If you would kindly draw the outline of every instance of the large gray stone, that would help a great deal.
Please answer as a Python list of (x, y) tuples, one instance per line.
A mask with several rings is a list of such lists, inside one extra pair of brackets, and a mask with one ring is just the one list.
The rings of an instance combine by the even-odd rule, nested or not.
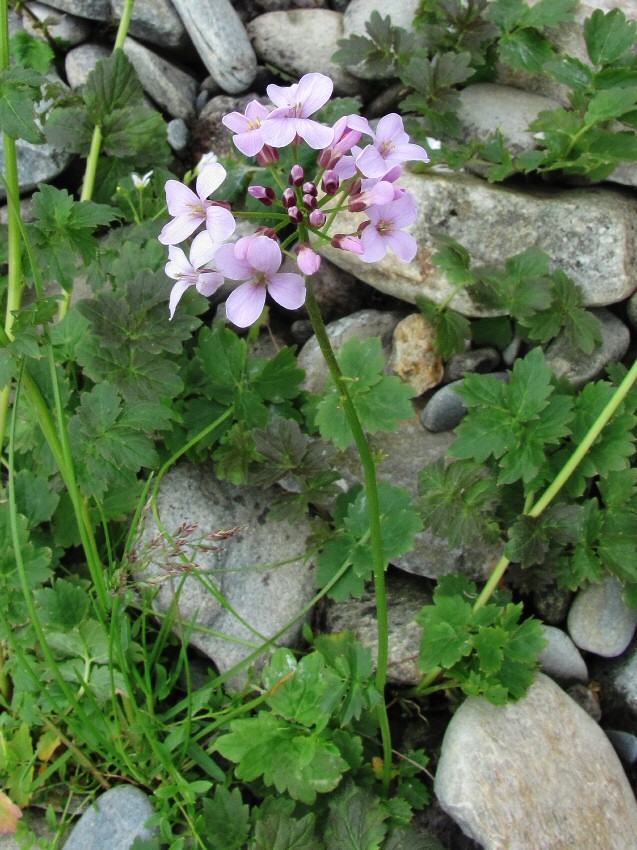
[(571, 606), (567, 621), (568, 631), (573, 641), (579, 648), (604, 657), (617, 657), (628, 647), (637, 627), (637, 610), (628, 607), (622, 600), (623, 584), (614, 576), (606, 576), (598, 584), (592, 584), (578, 592)]
[[(414, 621), (417, 614), (424, 605), (431, 604), (431, 595), (415, 577), (393, 573), (389, 573), (386, 578), (389, 638), (388, 655), (388, 682), (400, 685), (414, 685), (422, 678), (418, 670), (418, 659), (422, 630)], [(376, 604), (373, 586), (371, 582), (361, 599), (350, 599), (344, 602), (330, 602), (326, 616), (326, 628), (329, 633), (345, 630), (352, 630), (364, 646), (370, 650), (375, 664), (378, 656), (377, 649), (378, 642), (377, 629)]]
[[(71, 162), (73, 156), (64, 150), (57, 149), (47, 143), (37, 145), (21, 140), (16, 141), (16, 154), (20, 192), (25, 193), (33, 190), (41, 183), (47, 183), (61, 174)], [(4, 163), (4, 146), (2, 137), (0, 134), (0, 161)], [(0, 200), (5, 199), (6, 195), (4, 185), (0, 183)]]
[[(420, 294), (441, 303), (452, 293), (454, 286), (440, 269), (430, 261), (436, 249), (435, 234), (440, 233), (451, 236), (466, 246), (475, 265), (501, 264), (505, 258), (535, 245), (548, 253), (554, 267), (561, 268), (581, 287), (585, 304), (590, 306), (610, 304), (624, 299), (637, 289), (637, 242), (635, 235), (637, 200), (617, 191), (601, 187), (563, 190), (539, 187), (524, 191), (493, 185), (467, 174), (433, 174), (419, 175), (407, 173), (401, 177), (401, 185), (413, 194), (419, 207), (419, 218), (409, 229), (418, 242), (418, 254), (412, 263), (403, 262), (390, 252), (378, 263), (365, 263), (355, 254), (328, 246), (320, 249), (330, 260), (381, 291), (413, 303)], [(461, 291), (452, 301), (453, 308), (468, 316), (487, 315), (486, 311)], [(353, 232), (365, 215), (344, 212), (337, 217), (332, 233)]]
[(256, 58), (242, 22), (229, 0), (172, 0), (174, 5), (202, 61), (215, 80), (224, 91), (233, 94), (242, 92), (249, 88), (256, 75)]
[[(302, 624), (308, 617), (300, 613), (315, 593), (312, 563), (304, 563), (305, 543), (310, 527), (308, 521), (276, 522), (267, 519), (274, 491), (235, 486), (217, 479), (212, 468), (206, 465), (179, 464), (168, 472), (159, 490), (157, 504), (161, 521), (173, 536), (183, 522), (197, 525), (189, 540), (198, 540), (218, 530), (237, 529), (235, 533), (212, 549), (201, 549), (188, 542), (183, 549), (197, 569), (183, 572), (181, 562), (169, 557), (172, 546), (148, 544), (157, 534), (157, 528), (149, 517), (137, 555), (139, 567), (147, 567), (136, 575), (159, 589), (153, 603), (164, 613), (173, 601), (176, 587), (183, 582), (179, 599), (179, 608), (184, 624), (196, 623), (189, 642), (214, 661), (220, 672), (225, 673), (294, 621), (279, 641), (280, 645), (293, 646), (299, 640)], [(224, 607), (215, 594), (206, 588), (195, 572), (199, 573), (224, 596), (232, 610)], [(230, 681), (230, 685), (241, 686), (245, 680), (245, 670)]]
[(586, 664), (574, 643), (564, 631), (552, 626), (543, 625), (543, 634), (547, 644), (538, 657), (541, 670), (545, 673), (561, 683), (568, 683), (576, 681), (587, 683), (589, 678)]
[(127, 785), (112, 788), (99, 796), (76, 824), (64, 845), (63, 850), (130, 850), (137, 836), (143, 840), (149, 840), (157, 833), (158, 828), (145, 828), (145, 822), (156, 812), (147, 796), (140, 789)]
[(188, 119), (194, 115), (194, 107), (198, 85), (195, 78), (128, 36), (124, 43), (124, 52), (136, 71), (144, 91), (153, 99), (158, 106), (174, 118)]
[[(190, 41), (182, 21), (170, 0), (136, 0), (133, 7), (129, 31), (131, 35), (155, 45), (171, 48), (184, 48)], [(110, 0), (114, 18), (120, 19), (125, 5), (125, 0)]]
[(332, 78), (336, 95), (353, 95), (360, 92), (360, 82), (331, 59), (336, 47), (336, 42), (343, 37), (343, 14), (325, 9), (298, 9), (287, 11), (268, 12), (253, 19), (247, 29), (258, 57), (298, 78), (309, 72), (320, 72)]
[(86, 43), (74, 48), (68, 52), (65, 58), (65, 69), (67, 81), (71, 88), (75, 89), (85, 84), (90, 74), (101, 59), (107, 58), (111, 55), (111, 51), (105, 45), (94, 43)]
[(43, 38), (43, 30), (35, 21), (45, 24), (48, 35), (56, 41), (63, 48), (78, 45), (89, 37), (91, 30), (91, 25), (87, 20), (65, 13), (38, 2), (31, 2), (26, 5), (32, 15), (24, 15), (23, 21), (25, 30), (30, 34), (39, 38)]
[(459, 824), (464, 832), (489, 850), (633, 850), (637, 845), (637, 804), (618, 757), (603, 731), (560, 687), (540, 673), (526, 696), (517, 702), (495, 707), (482, 698), (468, 698), (454, 714), (445, 734), (433, 789), (442, 806)]
[(87, 18), (91, 20), (106, 21), (111, 20), (111, 15), (110, 0), (49, 0), (48, 5), (54, 8), (83, 18)]

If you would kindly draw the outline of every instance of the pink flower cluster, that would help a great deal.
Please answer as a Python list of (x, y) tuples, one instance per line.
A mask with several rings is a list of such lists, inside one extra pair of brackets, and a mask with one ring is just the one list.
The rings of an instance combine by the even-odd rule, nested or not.
[[(293, 165), (288, 176), (289, 185), (278, 199), (272, 186), (249, 186), (248, 193), (268, 207), (278, 202), (280, 223), (273, 229), (261, 228), (233, 243), (228, 242), (237, 226), (228, 204), (211, 200), (209, 196), (221, 186), (227, 174), (219, 162), (204, 167), (196, 180), (195, 191), (173, 179), (166, 183), (167, 206), (172, 219), (162, 230), (158, 240), (170, 247), (166, 275), (176, 280), (169, 299), (170, 319), (183, 293), (192, 284), (203, 295), (212, 295), (226, 279), (242, 282), (227, 299), (226, 310), (230, 322), (245, 328), (259, 319), (268, 293), (280, 306), (297, 310), (305, 301), (305, 282), (302, 274), (280, 271), (284, 258), (278, 232), (285, 229), (284, 250), (297, 241), (295, 251), (298, 270), (307, 276), (317, 272), (321, 258), (310, 245), (310, 239), (326, 242), (332, 217), (346, 203), (351, 212), (364, 212), (367, 218), (354, 233), (337, 235), (330, 240), (333, 246), (357, 253), (365, 263), (380, 260), (389, 249), (405, 262), (414, 259), (417, 247), (414, 238), (404, 229), (415, 221), (418, 211), (413, 197), (396, 183), (404, 163), (410, 160), (428, 161), (425, 149), (410, 142), (399, 114), (389, 114), (380, 120), (375, 131), (366, 119), (358, 115), (343, 116), (331, 128), (310, 117), (330, 99), (334, 83), (321, 73), (311, 73), (289, 87), (270, 85), (266, 90), (275, 107), (270, 109), (253, 99), (242, 114), (234, 111), (221, 120), (234, 134), (233, 143), (245, 156), (256, 157), (259, 166), (276, 169), (281, 148), (303, 142), (318, 152), (316, 181), (306, 180), (301, 165)], [(188, 257), (176, 244), (189, 238), (202, 224), (206, 229), (193, 238)], [(362, 136), (368, 136), (372, 142), (360, 147)], [(290, 236), (287, 232), (291, 223), (297, 230)], [(318, 182), (324, 194), (319, 198)]]

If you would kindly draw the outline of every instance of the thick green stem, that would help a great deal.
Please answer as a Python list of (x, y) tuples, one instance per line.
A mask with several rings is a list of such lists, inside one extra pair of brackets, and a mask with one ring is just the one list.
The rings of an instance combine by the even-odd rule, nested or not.
[(329, 339), (318, 304), (313, 293), (311, 280), (308, 278), (306, 306), (318, 342), (337, 389), (363, 465), (368, 509), (377, 613), (377, 646), (378, 652), (376, 685), (381, 697), (378, 713), (383, 749), (383, 787), (388, 793), (391, 776), (391, 737), (384, 695), (387, 676), (388, 654), (388, 623), (385, 578), (385, 561), (383, 552), (379, 505), (374, 459), (348, 391)]

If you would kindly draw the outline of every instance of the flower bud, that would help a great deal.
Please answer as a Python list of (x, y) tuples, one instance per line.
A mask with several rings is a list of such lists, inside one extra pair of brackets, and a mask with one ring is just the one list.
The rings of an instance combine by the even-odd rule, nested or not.
[(302, 189), (303, 193), (312, 195), (316, 197), (318, 192), (316, 186), (313, 182), (308, 181), (303, 184)]
[(321, 186), (324, 192), (329, 195), (334, 195), (338, 189), (340, 182), (339, 178), (335, 171), (329, 170), (324, 173), (321, 184)]
[(278, 162), (280, 157), (277, 149), (265, 144), (263, 148), (256, 155), (257, 162), (261, 166), (266, 166)]
[(320, 209), (315, 209), (310, 213), (308, 221), (314, 227), (322, 227), (325, 223), (327, 218), (325, 214)]
[(254, 235), (263, 235), (277, 242), (278, 242), (278, 237), (275, 230), (273, 228), (261, 225), (257, 228)]
[(288, 215), (291, 221), (297, 224), (303, 221), (304, 217), (303, 213), (299, 210), (297, 206), (291, 206), (288, 210)]
[(304, 194), (302, 198), (303, 203), (308, 210), (315, 210), (317, 206), (317, 201), (316, 197), (310, 194)]
[(266, 206), (271, 206), (276, 196), (274, 190), (270, 187), (265, 187), (257, 185), (250, 185), (247, 190), (250, 195), (258, 200)]
[(365, 252), (362, 244), (355, 236), (347, 234), (336, 234), (332, 239), (331, 244), (333, 247), (348, 251), (357, 254), (361, 254)]
[(289, 181), (290, 185), (300, 186), (303, 183), (305, 175), (303, 168), (298, 164), (294, 164), (290, 172)]
[(287, 188), (283, 191), (282, 198), (283, 205), (287, 210), (296, 203), (296, 196), (294, 190), (291, 188)]
[(304, 274), (309, 275), (315, 274), (321, 266), (321, 257), (308, 245), (300, 245), (295, 249), (298, 256), (297, 261), (298, 267)]

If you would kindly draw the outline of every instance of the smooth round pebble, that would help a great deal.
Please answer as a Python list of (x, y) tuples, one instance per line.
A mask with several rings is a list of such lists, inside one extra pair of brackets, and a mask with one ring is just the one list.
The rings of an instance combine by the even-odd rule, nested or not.
[(538, 657), (540, 667), (543, 672), (559, 682), (572, 682), (577, 681), (587, 683), (589, 676), (586, 664), (579, 651), (573, 642), (565, 632), (555, 627), (544, 625), (543, 630), (547, 644)]
[(175, 152), (182, 152), (188, 145), (190, 137), (190, 132), (184, 120), (180, 118), (175, 118), (168, 122), (167, 129), (167, 139), (170, 146)]
[(143, 840), (149, 840), (156, 834), (157, 828), (148, 829), (145, 825), (148, 820), (155, 812), (147, 796), (140, 790), (131, 786), (120, 786), (111, 789), (98, 797), (77, 822), (62, 850), (130, 850), (137, 836)]
[(637, 610), (628, 608), (622, 600), (623, 585), (615, 576), (607, 576), (600, 583), (591, 585), (578, 592), (571, 606), (567, 620), (568, 631), (573, 641), (579, 648), (604, 657), (617, 657), (628, 647), (637, 626)]
[(620, 758), (626, 765), (634, 765), (637, 761), (637, 736), (631, 733), (620, 730), (605, 730), (608, 737)]
[(427, 402), (421, 413), (421, 423), (428, 430), (432, 432), (439, 432), (453, 429), (460, 423), (466, 411), (463, 400), (456, 390), (463, 385), (463, 380), (457, 380), (438, 389)]

